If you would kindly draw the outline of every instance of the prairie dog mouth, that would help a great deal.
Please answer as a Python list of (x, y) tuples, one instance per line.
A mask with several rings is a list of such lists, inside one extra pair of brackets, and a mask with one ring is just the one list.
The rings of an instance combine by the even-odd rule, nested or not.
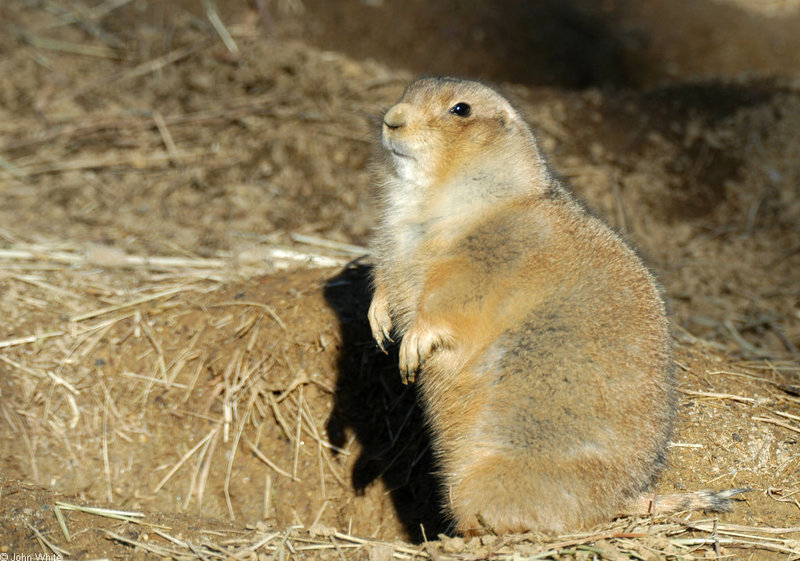
[(413, 157), (413, 156), (397, 146), (398, 145), (390, 140), (391, 139), (384, 138), (383, 141), (384, 148), (391, 153), (393, 157), (405, 159), (417, 159)]
[(393, 156), (401, 158), (410, 159), (416, 159), (411, 156), (407, 154), (401, 152), (394, 148), (391, 148), (390, 151)]

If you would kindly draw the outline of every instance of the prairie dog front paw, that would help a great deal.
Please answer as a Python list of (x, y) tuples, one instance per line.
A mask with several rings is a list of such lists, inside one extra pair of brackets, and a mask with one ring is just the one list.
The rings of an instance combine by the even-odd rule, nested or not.
[(401, 377), (404, 384), (415, 381), (416, 373), (425, 361), (438, 349), (448, 345), (451, 340), (450, 332), (442, 327), (435, 327), (416, 321), (404, 335), (400, 346), (399, 363)]
[(371, 303), (368, 313), (368, 317), (373, 337), (381, 350), (386, 354), (385, 345), (386, 342), (393, 342), (390, 335), (392, 327), (392, 321), (388, 309), (388, 303), (386, 298), (382, 296), (381, 291), (377, 291)]

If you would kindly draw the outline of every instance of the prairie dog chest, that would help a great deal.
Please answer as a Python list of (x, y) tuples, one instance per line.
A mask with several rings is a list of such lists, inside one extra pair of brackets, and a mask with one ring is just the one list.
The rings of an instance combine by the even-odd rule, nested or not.
[(407, 269), (416, 269), (420, 267), (422, 258), (430, 258), (437, 239), (436, 231), (441, 231), (448, 221), (442, 212), (437, 212), (436, 205), (416, 186), (407, 182), (397, 182), (387, 194), (383, 223), (381, 227), (384, 244), (390, 250), (387, 265), (401, 267)]

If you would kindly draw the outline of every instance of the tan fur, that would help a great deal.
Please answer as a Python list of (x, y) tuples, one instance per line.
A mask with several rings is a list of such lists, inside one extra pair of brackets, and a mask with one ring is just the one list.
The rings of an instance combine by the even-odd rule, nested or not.
[[(400, 370), (405, 382), (419, 377), (420, 393), (439, 462), (450, 514), (461, 533), (479, 533), (488, 527), (499, 533), (529, 530), (560, 532), (586, 527), (613, 517), (645, 491), (662, 463), (674, 408), (670, 340), (664, 306), (653, 278), (632, 250), (602, 222), (587, 213), (549, 171), (529, 127), (504, 97), (480, 83), (444, 78), (428, 78), (411, 83), (399, 103), (385, 114), (381, 137), (386, 158), (379, 170), (383, 212), (376, 239), (375, 295), (368, 314), (373, 334), (381, 349), (391, 337), (400, 338)], [(470, 104), (468, 117), (450, 112), (459, 103)]]
[(739, 494), (749, 492), (751, 488), (737, 488), (718, 492), (702, 491), (663, 495), (655, 495), (651, 493), (644, 493), (628, 504), (626, 510), (617, 514), (624, 515), (630, 515), (643, 516), (700, 510), (718, 512), (726, 512), (731, 510), (733, 502), (731, 498)]

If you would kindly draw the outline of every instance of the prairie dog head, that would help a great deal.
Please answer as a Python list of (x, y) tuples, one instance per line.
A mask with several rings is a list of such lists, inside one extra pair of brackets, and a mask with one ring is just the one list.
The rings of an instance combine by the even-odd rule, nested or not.
[[(528, 126), (507, 99), (494, 90), (480, 83), (450, 78), (424, 78), (411, 83), (398, 103), (386, 112), (383, 119), (381, 140), (389, 163), (394, 169), (399, 179), (419, 185), (428, 186), (460, 177), (502, 172), (510, 161), (519, 168), (526, 168), (525, 162), (537, 168), (540, 161), (538, 149)], [(531, 170), (518, 169), (530, 177)]]

